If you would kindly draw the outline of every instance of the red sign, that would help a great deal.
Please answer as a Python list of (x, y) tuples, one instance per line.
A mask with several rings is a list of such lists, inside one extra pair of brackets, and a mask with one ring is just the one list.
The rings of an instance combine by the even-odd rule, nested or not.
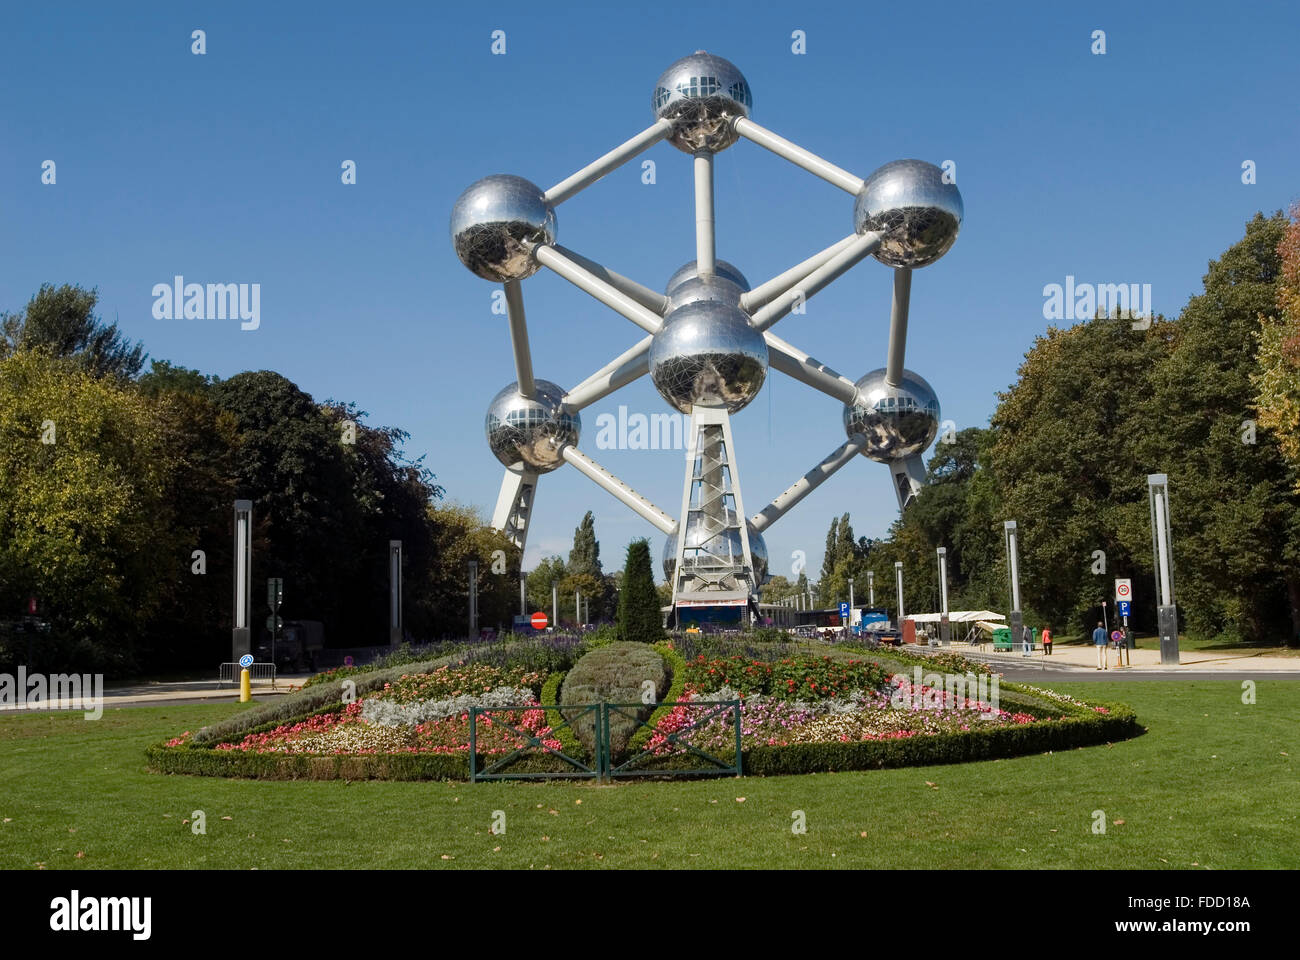
[(548, 624), (548, 619), (545, 613), (540, 611), (533, 614), (531, 618), (531, 625), (534, 629), (541, 630), (545, 629)]

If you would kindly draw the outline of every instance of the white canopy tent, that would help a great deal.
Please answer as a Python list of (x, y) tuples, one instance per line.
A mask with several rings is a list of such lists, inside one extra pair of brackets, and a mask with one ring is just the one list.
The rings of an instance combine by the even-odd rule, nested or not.
[[(1001, 622), (1007, 620), (1004, 615), (987, 610), (977, 611), (950, 611), (948, 617), (951, 624), (963, 623), (968, 625), (964, 640), (971, 643), (978, 642), (974, 638), (978, 630), (984, 630), (990, 633), (1005, 624)], [(908, 614), (904, 618), (919, 624), (939, 624), (942, 615), (937, 613)]]

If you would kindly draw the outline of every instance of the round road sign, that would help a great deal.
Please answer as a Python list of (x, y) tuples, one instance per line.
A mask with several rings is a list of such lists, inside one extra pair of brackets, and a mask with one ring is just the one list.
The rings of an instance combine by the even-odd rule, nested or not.
[(540, 611), (533, 614), (530, 621), (531, 625), (534, 629), (541, 630), (545, 629), (548, 624), (548, 619), (545, 613)]
[(239, 661), (239, 665), (243, 668), (248, 669), (254, 662), (254, 657), (250, 654), (244, 654)]

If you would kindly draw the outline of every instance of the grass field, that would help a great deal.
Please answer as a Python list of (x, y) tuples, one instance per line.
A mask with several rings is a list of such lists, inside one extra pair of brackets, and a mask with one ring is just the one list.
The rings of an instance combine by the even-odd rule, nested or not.
[[(143, 747), (240, 710), (236, 704), (110, 710), (96, 723), (78, 713), (7, 716), (0, 723), (0, 868), (13, 869), (152, 868), (421, 868), (722, 867), (907, 868), (1045, 867), (1154, 869), (1300, 867), (1296, 761), (1300, 756), (1300, 679), (1261, 681), (1255, 705), (1242, 705), (1240, 683), (1200, 681), (1052, 684), (1065, 692), (1132, 704), (1149, 732), (1126, 743), (967, 765), (806, 776), (613, 785), (506, 783), (256, 782), (150, 774), (144, 767)], [(183, 821), (204, 810), (207, 834), (199, 837)], [(495, 810), (505, 812), (505, 835), (490, 833)], [(793, 834), (794, 811), (803, 811), (808, 832)], [(1096, 810), (1105, 811), (1106, 834), (1092, 832)]]

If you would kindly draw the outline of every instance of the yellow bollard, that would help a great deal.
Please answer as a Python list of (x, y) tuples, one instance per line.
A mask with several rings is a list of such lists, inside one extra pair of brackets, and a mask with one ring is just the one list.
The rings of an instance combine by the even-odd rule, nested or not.
[(251, 678), (250, 671), (246, 668), (241, 670), (240, 687), (240, 695), (239, 702), (243, 703), (251, 701)]

